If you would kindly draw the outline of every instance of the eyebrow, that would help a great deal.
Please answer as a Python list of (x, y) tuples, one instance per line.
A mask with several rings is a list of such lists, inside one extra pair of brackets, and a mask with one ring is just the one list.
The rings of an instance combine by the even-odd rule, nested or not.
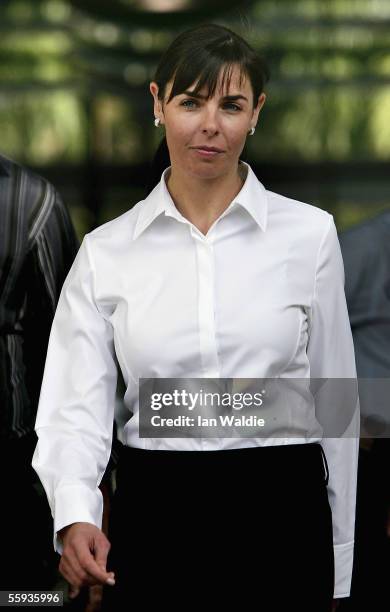
[[(234, 101), (237, 100), (242, 99), (246, 101), (248, 101), (246, 97), (240, 94), (235, 94), (237, 95), (227, 95), (222, 98), (224, 100)], [(187, 90), (182, 93), (185, 95), (201, 99), (205, 99), (207, 97), (198, 93), (196, 94), (193, 92)]]

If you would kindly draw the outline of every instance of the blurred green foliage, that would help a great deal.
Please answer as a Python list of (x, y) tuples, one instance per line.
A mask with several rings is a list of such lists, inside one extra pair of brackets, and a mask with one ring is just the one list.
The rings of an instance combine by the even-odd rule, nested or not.
[[(50, 167), (59, 164), (81, 165), (91, 159), (100, 164), (128, 165), (150, 161), (162, 134), (153, 126), (153, 107), (148, 85), (160, 55), (175, 35), (187, 27), (185, 11), (172, 13), (171, 18), (158, 22), (153, 13), (142, 7), (142, 2), (72, 0), (3, 0), (0, 10), (0, 128), (2, 152), (31, 166)], [(261, 114), (255, 138), (248, 139), (247, 150), (253, 160), (279, 163), (364, 162), (368, 164), (388, 162), (390, 154), (390, 3), (386, 0), (280, 0), (257, 0), (225, 13), (212, 14), (213, 1), (208, 2), (211, 21), (232, 27), (265, 56), (271, 69), (271, 79), (266, 88), (267, 100)], [(347, 198), (338, 198), (337, 217), (340, 226), (346, 226), (390, 204), (389, 187), (382, 183), (373, 191), (371, 200), (345, 202)], [(81, 194), (73, 203), (74, 210), (83, 208)], [(122, 210), (113, 197), (109, 210)], [(183, 4), (194, 12), (197, 3), (189, 1)], [(100, 219), (110, 218), (106, 203)], [(201, 21), (207, 16), (202, 3)]]

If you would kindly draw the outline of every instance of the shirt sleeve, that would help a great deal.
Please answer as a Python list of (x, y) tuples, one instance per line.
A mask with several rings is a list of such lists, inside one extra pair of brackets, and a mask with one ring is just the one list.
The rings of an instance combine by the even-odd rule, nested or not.
[[(354, 385), (357, 390), (357, 378), (354, 347), (344, 288), (345, 278), (342, 255), (333, 216), (329, 214), (329, 220), (319, 246), (311, 311), (310, 333), (307, 350), (311, 378), (338, 379), (356, 379)], [(340, 411), (331, 418), (341, 421), (346, 417), (340, 413), (344, 410), (349, 411), (344, 435), (332, 434), (332, 423), (320, 443), (325, 453), (329, 469), (328, 498), (332, 513), (335, 574), (334, 598), (348, 597), (350, 593), (353, 564), (356, 496), (360, 421), (359, 396), (356, 390), (352, 407), (343, 404), (341, 385), (339, 398), (328, 409)], [(328, 397), (334, 397), (335, 384), (333, 390)]]
[(91, 258), (88, 234), (84, 239), (62, 288), (51, 329), (35, 426), (38, 439), (31, 464), (39, 477), (45, 490), (54, 521), (53, 549), (62, 555), (63, 547), (57, 532), (65, 526), (75, 522), (89, 522), (102, 529), (103, 499), (99, 486), (109, 460), (112, 443), (115, 397), (117, 378), (117, 362), (115, 356), (112, 325), (100, 312), (95, 299), (95, 273)]

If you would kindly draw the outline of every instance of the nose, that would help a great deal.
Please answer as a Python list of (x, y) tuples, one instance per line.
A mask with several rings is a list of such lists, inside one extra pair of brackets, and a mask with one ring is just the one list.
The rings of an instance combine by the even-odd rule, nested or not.
[(214, 106), (209, 105), (205, 104), (204, 107), (203, 112), (201, 116), (201, 121), (202, 131), (205, 132), (214, 133), (218, 131), (218, 116), (217, 111), (218, 109)]

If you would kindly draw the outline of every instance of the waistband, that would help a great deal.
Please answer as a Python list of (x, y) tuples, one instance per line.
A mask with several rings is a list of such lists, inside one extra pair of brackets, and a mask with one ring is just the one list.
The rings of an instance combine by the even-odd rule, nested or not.
[(247, 447), (242, 447), (233, 449), (213, 450), (151, 450), (122, 445), (119, 454), (118, 468), (131, 470), (136, 469), (138, 465), (146, 466), (151, 465), (174, 465), (178, 462), (182, 465), (188, 464), (197, 465), (207, 464), (208, 466), (220, 463), (229, 464), (229, 462), (258, 460), (269, 462), (269, 466), (277, 464), (285, 466), (286, 470), (293, 465), (295, 469), (299, 466), (308, 470), (311, 465), (316, 465), (316, 461), (321, 454), (325, 477), (326, 486), (329, 481), (329, 470), (325, 452), (319, 442), (308, 442), (308, 443)]

